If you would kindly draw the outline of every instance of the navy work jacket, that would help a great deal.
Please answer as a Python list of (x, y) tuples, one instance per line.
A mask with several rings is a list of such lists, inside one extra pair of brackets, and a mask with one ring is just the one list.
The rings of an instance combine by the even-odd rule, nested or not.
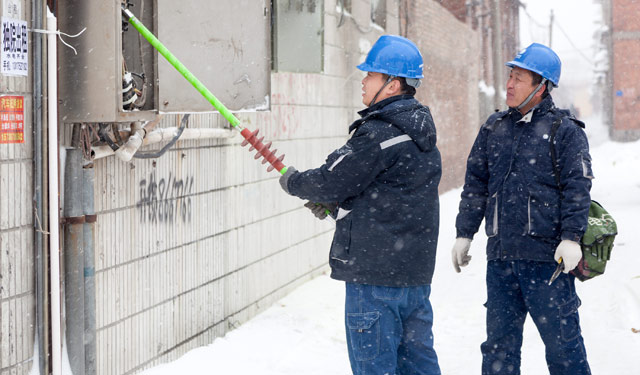
[(410, 95), (401, 95), (386, 99), (360, 112), (361, 117), (348, 128), (353, 134), (346, 144), (329, 155), (321, 167), (294, 174), (289, 180), (288, 189), (290, 194), (316, 202), (338, 202), (336, 228), (330, 253), (331, 278), (353, 283), (399, 287), (431, 284), (434, 269), (439, 223), (439, 207), (438, 186), (441, 175), (441, 157), (436, 145), (436, 130), (429, 110)]
[[(545, 261), (554, 262), (554, 251), (562, 238), (579, 242), (586, 229), (590, 199), (592, 172), (587, 137), (583, 130), (584, 125), (566, 111), (555, 108), (552, 97), (548, 96), (531, 111), (524, 116), (514, 109), (493, 114), (481, 128), (468, 158), (466, 176), (456, 223), (457, 237), (472, 238), (484, 217), (486, 233), (488, 237), (487, 252), (488, 259)], [(560, 183), (559, 188), (553, 169), (550, 144), (551, 129), (555, 120), (560, 124), (554, 139)]]

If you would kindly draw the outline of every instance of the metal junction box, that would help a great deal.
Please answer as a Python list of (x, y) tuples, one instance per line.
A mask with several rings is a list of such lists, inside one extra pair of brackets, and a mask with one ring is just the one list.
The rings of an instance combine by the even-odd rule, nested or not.
[[(153, 119), (158, 112), (216, 112), (214, 108), (130, 25), (122, 22), (121, 9), (124, 3), (120, 0), (60, 0), (58, 4), (58, 28), (68, 34), (75, 34), (86, 28), (78, 38), (64, 38), (77, 52), (58, 42), (58, 53), (60, 113), (63, 122), (124, 122)], [(268, 110), (270, 90), (270, 6), (268, 1), (244, 0), (194, 0), (184, 1), (162, 0), (129, 0), (126, 5), (191, 72), (223, 103), (232, 111), (255, 110)]]

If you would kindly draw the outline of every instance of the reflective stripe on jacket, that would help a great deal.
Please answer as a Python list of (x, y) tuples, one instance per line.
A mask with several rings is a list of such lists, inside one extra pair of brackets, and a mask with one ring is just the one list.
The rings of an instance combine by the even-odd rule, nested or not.
[[(586, 229), (589, 205), (592, 174), (587, 136), (579, 125), (583, 125), (566, 111), (555, 108), (551, 96), (547, 97), (524, 117), (518, 111), (512, 110), (493, 114), (481, 128), (468, 158), (466, 176), (456, 223), (458, 237), (472, 238), (484, 217), (486, 234), (489, 238), (487, 249), (487, 259), (553, 261), (554, 250), (561, 239), (579, 240)], [(552, 166), (549, 137), (554, 120), (562, 121), (554, 138), (560, 174), (561, 190), (557, 185)]]
[(411, 96), (403, 95), (386, 99), (359, 113), (362, 117), (351, 125), (352, 136), (344, 146), (330, 154), (322, 167), (294, 174), (289, 180), (288, 188), (291, 194), (315, 202), (339, 202), (336, 229), (330, 253), (330, 262), (333, 278), (354, 283), (388, 286), (430, 285), (434, 269), (439, 220), (438, 186), (441, 174), (441, 159), (436, 144), (436, 131), (429, 110)]

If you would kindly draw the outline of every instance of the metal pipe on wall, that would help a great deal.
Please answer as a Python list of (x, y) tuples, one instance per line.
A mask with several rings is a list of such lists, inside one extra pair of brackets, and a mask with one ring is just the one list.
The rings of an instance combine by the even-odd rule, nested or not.
[[(232, 138), (236, 133), (229, 129), (215, 128), (201, 128), (199, 129), (185, 129), (178, 140), (208, 139), (211, 138)], [(171, 140), (178, 133), (178, 128), (174, 127), (164, 128), (154, 130), (146, 135), (142, 143), (143, 146)], [(113, 155), (116, 153), (108, 146), (98, 146), (92, 148), (93, 160), (98, 159)]]
[(66, 158), (64, 178), (64, 245), (63, 249), (64, 257), (65, 334), (65, 340), (71, 368), (73, 374), (84, 374), (85, 361), (84, 340), (85, 323), (84, 300), (85, 302), (83, 236), (84, 216), (82, 204), (83, 190), (82, 150), (75, 148), (68, 148), (66, 152)]
[[(43, 156), (42, 121), (43, 113), (42, 98), (43, 94), (42, 81), (42, 61), (43, 57), (42, 34), (34, 34), (32, 43), (33, 53), (33, 103), (34, 175), (34, 195), (33, 200), (35, 208), (34, 231), (35, 286), (36, 292), (36, 330), (38, 361), (39, 374), (46, 374), (45, 347), (46, 338), (45, 329), (45, 320), (46, 270), (45, 266), (46, 258), (44, 251), (43, 224), (44, 217), (43, 200)], [(38, 0), (31, 0), (32, 20), (32, 27), (36, 29), (42, 29), (43, 19), (43, 2)]]
[(83, 167), (82, 196), (82, 209), (85, 219), (83, 226), (84, 273), (84, 323), (85, 375), (92, 375), (96, 374), (96, 306), (95, 281), (95, 255), (94, 251), (96, 214), (94, 204), (94, 192), (95, 172), (93, 166), (93, 162)]
[(56, 34), (57, 24), (56, 19), (50, 11), (47, 16), (47, 28), (50, 32), (47, 36), (47, 67), (48, 121), (48, 172), (49, 180), (48, 184), (49, 198), (50, 265), (51, 303), (51, 319), (52, 375), (61, 375), (61, 328), (60, 279), (60, 252), (59, 235), (58, 166), (58, 140), (57, 85), (57, 57)]

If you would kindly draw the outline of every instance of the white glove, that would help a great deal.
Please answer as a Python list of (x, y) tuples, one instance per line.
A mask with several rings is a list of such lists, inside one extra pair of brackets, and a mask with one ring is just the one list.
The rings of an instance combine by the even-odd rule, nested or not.
[(582, 257), (582, 252), (580, 244), (574, 241), (568, 240), (562, 240), (558, 246), (555, 252), (554, 259), (558, 262), (560, 262), (560, 257), (564, 263), (564, 267), (563, 271), (566, 275), (571, 271), (576, 268), (578, 264)]
[(470, 247), (471, 239), (459, 237), (456, 241), (452, 249), (452, 260), (454, 268), (457, 273), (460, 273), (461, 271), (460, 267), (463, 267), (468, 265), (472, 257), (468, 254)]

